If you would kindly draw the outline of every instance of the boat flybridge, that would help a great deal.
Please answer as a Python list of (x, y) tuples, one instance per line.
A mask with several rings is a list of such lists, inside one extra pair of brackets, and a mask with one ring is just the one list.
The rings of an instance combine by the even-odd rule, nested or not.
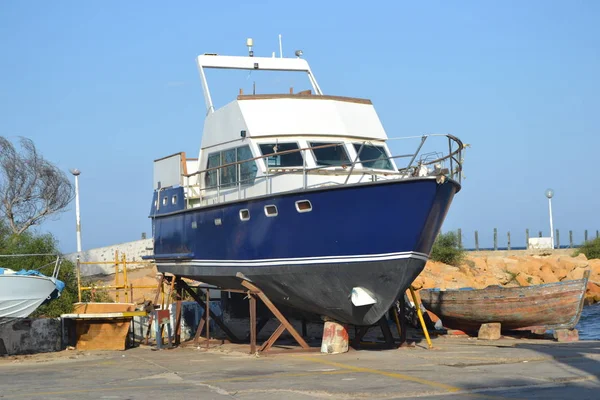
[[(154, 255), (159, 271), (196, 279), (224, 288), (239, 287), (238, 271), (251, 279), (276, 302), (344, 322), (362, 325), (375, 323), (422, 270), (453, 197), (460, 189), (463, 143), (452, 135), (428, 135), (411, 137), (416, 150), (393, 156), (388, 145), (389, 140), (370, 99), (324, 95), (306, 60), (302, 58), (253, 57), (251, 51), (249, 56), (199, 55), (197, 60), (207, 111), (198, 159), (187, 159), (183, 152), (156, 160), (154, 166), (154, 193), (150, 216), (153, 221)], [(241, 90), (235, 99), (221, 108), (215, 108), (206, 75), (207, 69), (218, 69), (306, 73), (311, 89), (293, 93), (245, 94)], [(430, 142), (440, 139), (444, 152), (424, 152)]]

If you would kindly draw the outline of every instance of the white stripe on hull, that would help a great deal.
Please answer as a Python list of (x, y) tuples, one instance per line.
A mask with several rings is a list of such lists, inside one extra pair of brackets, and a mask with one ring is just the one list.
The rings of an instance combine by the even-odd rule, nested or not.
[(173, 263), (172, 261), (164, 262), (160, 260), (156, 260), (157, 264), (179, 265), (210, 266), (229, 266), (233, 267), (242, 266), (247, 267), (304, 265), (319, 264), (346, 263), (380, 261), (413, 258), (425, 261), (429, 259), (428, 255), (424, 253), (414, 252), (401, 252), (397, 253), (390, 253), (369, 255), (333, 256), (314, 257), (271, 259), (249, 260), (210, 260), (200, 259), (184, 260)]

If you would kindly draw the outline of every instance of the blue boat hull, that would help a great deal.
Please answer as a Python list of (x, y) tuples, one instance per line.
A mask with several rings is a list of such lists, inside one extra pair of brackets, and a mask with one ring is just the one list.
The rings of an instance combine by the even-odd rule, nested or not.
[[(460, 186), (451, 180), (441, 184), (430, 178), (401, 181), (386, 181), (285, 193), (207, 207), (165, 213), (153, 216), (154, 230), (154, 253), (159, 271), (195, 279), (224, 288), (240, 288), (236, 273), (241, 272), (265, 292), (274, 302), (355, 325), (371, 325), (379, 320), (422, 270), (453, 198)], [(352, 287), (363, 287), (373, 294), (377, 302), (373, 305), (357, 307), (350, 302)], [(300, 213), (294, 203), (301, 200), (310, 200), (313, 211)], [(278, 216), (268, 217), (264, 212), (265, 205), (276, 205)], [(250, 219), (242, 222), (239, 212), (242, 208), (250, 211)]]

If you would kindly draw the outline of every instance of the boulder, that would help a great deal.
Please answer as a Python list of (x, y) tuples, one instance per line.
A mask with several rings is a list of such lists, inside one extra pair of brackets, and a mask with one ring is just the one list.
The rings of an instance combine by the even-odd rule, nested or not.
[(495, 274), (506, 270), (506, 264), (505, 259), (506, 258), (497, 256), (487, 257), (487, 265), (488, 271)]
[(586, 290), (586, 300), (590, 303), (595, 303), (600, 302), (600, 286), (595, 283), (591, 282), (588, 282)]
[(483, 340), (496, 340), (500, 339), (501, 335), (501, 323), (485, 323), (487, 324), (482, 324), (479, 330), (478, 335), (478, 339)]
[(326, 321), (324, 325), (321, 349), (321, 353), (332, 354), (338, 354), (348, 352), (349, 336), (345, 325), (332, 321)]
[(555, 339), (559, 342), (577, 342), (579, 339), (579, 337), (577, 329), (571, 329), (573, 330), (565, 329), (556, 329), (553, 334), (554, 338)]
[(515, 278), (519, 286), (530, 286), (532, 283), (533, 278), (524, 273), (520, 273)]
[(589, 265), (588, 261), (582, 253), (583, 259), (575, 257), (562, 256), (558, 258), (556, 267), (564, 269), (568, 272), (572, 271), (577, 268), (585, 268)]
[(544, 264), (541, 269), (539, 273), (539, 276), (543, 282), (544, 283), (554, 283), (559, 281), (555, 275), (554, 274), (549, 264)]
[(575, 269), (569, 272), (566, 277), (566, 280), (577, 280), (582, 279), (585, 273), (588, 269), (586, 268), (575, 268)]
[(488, 268), (487, 261), (487, 257), (470, 256), (468, 259), (473, 262), (474, 266), (473, 265), (474, 272), (487, 272)]

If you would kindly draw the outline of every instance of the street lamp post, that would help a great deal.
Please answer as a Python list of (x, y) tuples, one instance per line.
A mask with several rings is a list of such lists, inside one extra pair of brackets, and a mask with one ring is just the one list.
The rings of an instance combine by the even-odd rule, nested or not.
[(551, 244), (553, 249), (555, 248), (554, 235), (553, 225), (552, 208), (552, 204), (551, 200), (554, 194), (553, 190), (549, 188), (549, 189), (546, 190), (545, 194), (548, 199), (549, 203), (549, 212), (550, 226), (551, 240)]
[(79, 187), (78, 178), (81, 172), (77, 169), (71, 169), (70, 172), (74, 175), (75, 179), (75, 189), (76, 211), (76, 223), (77, 245), (77, 252), (82, 252), (81, 239), (81, 231), (80, 212), (79, 191)]

